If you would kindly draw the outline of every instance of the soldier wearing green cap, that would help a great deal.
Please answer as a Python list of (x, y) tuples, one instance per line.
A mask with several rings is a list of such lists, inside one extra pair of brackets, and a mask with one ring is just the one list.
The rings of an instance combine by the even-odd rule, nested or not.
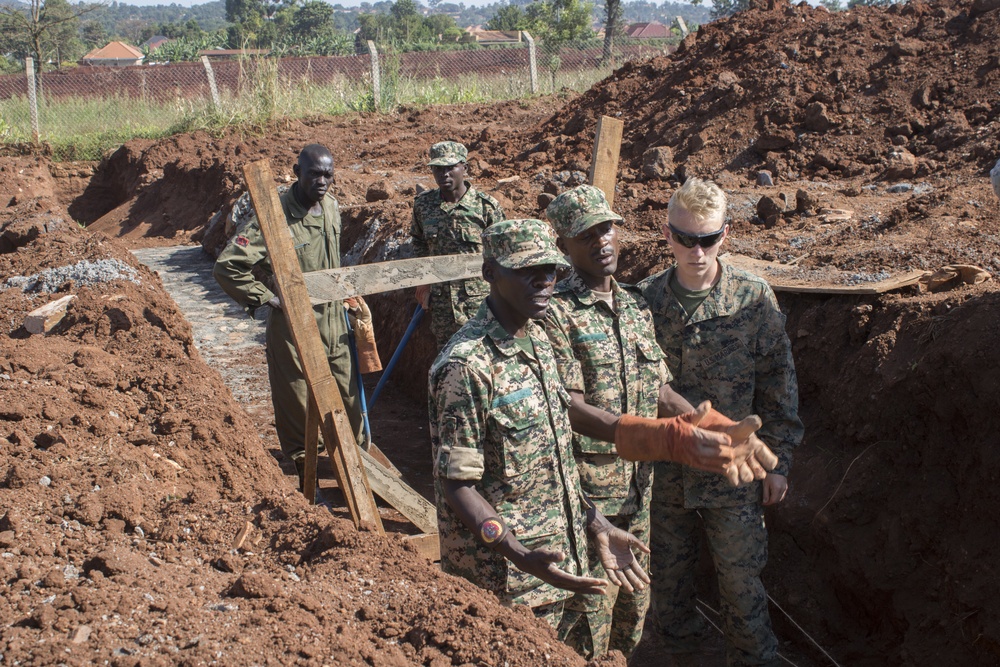
[[(670, 375), (655, 339), (652, 321), (641, 296), (623, 288), (613, 277), (617, 267), (619, 246), (616, 224), (622, 220), (610, 207), (601, 189), (584, 184), (559, 195), (547, 208), (546, 216), (559, 234), (558, 246), (568, 254), (574, 270), (558, 284), (544, 322), (561, 378), (576, 406), (588, 404), (618, 415), (626, 413), (652, 418), (657, 416), (661, 388), (669, 392)], [(584, 491), (611, 522), (647, 543), (649, 539), (649, 510), (652, 481), (652, 463), (628, 461), (618, 457), (614, 443), (574, 433), (573, 448)], [(631, 592), (611, 587), (607, 596), (577, 595), (566, 604), (565, 631), (588, 658), (599, 656), (613, 649), (629, 657), (641, 639), (643, 622), (649, 605), (648, 588)], [(676, 395), (683, 413), (693, 408)], [(590, 553), (591, 568), (598, 564), (597, 553)], [(648, 567), (648, 556), (638, 555), (643, 568)]]
[[(567, 266), (547, 223), (532, 219), (500, 222), (483, 232), (483, 276), (491, 290), (479, 310), (450, 340), (430, 368), (429, 404), (442, 568), (495, 593), (503, 602), (529, 605), (537, 616), (560, 628), (566, 600), (574, 593), (603, 595), (609, 582), (589, 576), (588, 533), (609, 581), (629, 591), (644, 588), (649, 580), (632, 550), (648, 551), (640, 540), (610, 523), (584, 493), (573, 454), (569, 406), (571, 400), (560, 379), (554, 355), (541, 323), (553, 293), (557, 267)], [(628, 452), (640, 458), (680, 460), (721, 472), (735, 456), (728, 436), (695, 428), (692, 421), (677, 418)], [(635, 445), (637, 429), (620, 428), (620, 417), (600, 411), (588, 431), (617, 442), (622, 433)]]
[[(467, 149), (463, 144), (452, 141), (442, 141), (431, 146), (429, 164), (438, 188), (418, 194), (414, 201), (411, 229), (415, 256), (421, 257), (465, 253), (482, 253), (480, 237), (484, 229), (497, 222), (504, 220), (504, 214), (498, 202), (489, 195), (474, 189), (467, 179)], [(416, 291), (417, 302), (431, 311), (431, 328), (440, 349), (475, 312), (490, 289), (480, 277), (419, 287)]]

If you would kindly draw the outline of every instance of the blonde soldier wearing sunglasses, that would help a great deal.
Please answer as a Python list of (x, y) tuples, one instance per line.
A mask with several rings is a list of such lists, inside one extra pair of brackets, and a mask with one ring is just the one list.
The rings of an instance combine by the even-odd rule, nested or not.
[(651, 508), (652, 589), (655, 615), (668, 651), (676, 655), (676, 663), (705, 651), (712, 631), (695, 607), (695, 575), (703, 528), (717, 571), (728, 665), (778, 665), (777, 642), (771, 628), (767, 600), (760, 576), (768, 555), (763, 507), (784, 500), (793, 448), (802, 440), (803, 426), (798, 417), (797, 383), (784, 317), (768, 284), (763, 279), (726, 264), (717, 257), (730, 228), (726, 222), (726, 196), (716, 184), (691, 177), (672, 196), (663, 230), (676, 260), (674, 266), (638, 284), (652, 314), (657, 340), (665, 354), (674, 390), (695, 405), (707, 399), (724, 415), (758, 414), (764, 423), (757, 435), (778, 455), (779, 465), (761, 481), (735, 489), (718, 478), (676, 463), (656, 463)]

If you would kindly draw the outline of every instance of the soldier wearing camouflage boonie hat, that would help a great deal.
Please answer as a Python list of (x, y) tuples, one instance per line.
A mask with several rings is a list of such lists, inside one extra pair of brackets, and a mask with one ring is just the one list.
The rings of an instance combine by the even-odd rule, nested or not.
[(429, 151), (430, 159), (427, 166), (450, 166), (467, 161), (468, 153), (467, 149), (463, 144), (453, 141), (444, 141), (433, 144)]
[(553, 264), (559, 267), (568, 268), (569, 264), (558, 248), (551, 227), (544, 222), (536, 219), (515, 219), (498, 223), (486, 229), (482, 236), (484, 260), (495, 260), (500, 266), (510, 269), (516, 269), (547, 264)]
[(603, 192), (597, 187), (590, 185), (581, 185), (559, 195), (549, 205), (546, 210), (546, 217), (552, 224), (559, 236), (571, 238), (576, 237), (595, 225), (609, 221), (617, 223), (623, 220), (621, 216), (612, 211)]

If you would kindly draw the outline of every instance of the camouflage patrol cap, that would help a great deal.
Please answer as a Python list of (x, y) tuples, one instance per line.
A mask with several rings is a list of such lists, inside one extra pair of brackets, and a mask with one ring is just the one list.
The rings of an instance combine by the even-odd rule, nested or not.
[(603, 192), (598, 188), (591, 185), (580, 185), (559, 195), (549, 205), (546, 210), (546, 216), (560, 236), (567, 238), (574, 238), (593, 226), (608, 221), (620, 222), (623, 218), (612, 211)]
[(452, 141), (444, 141), (432, 145), (429, 152), (431, 160), (428, 162), (428, 166), (452, 166), (467, 160), (468, 153), (467, 149), (463, 144)]
[(568, 263), (557, 247), (551, 227), (544, 222), (536, 219), (513, 219), (494, 224), (484, 230), (482, 236), (484, 260), (492, 259), (505, 268), (516, 269), (547, 264), (554, 264), (561, 267), (569, 267)]

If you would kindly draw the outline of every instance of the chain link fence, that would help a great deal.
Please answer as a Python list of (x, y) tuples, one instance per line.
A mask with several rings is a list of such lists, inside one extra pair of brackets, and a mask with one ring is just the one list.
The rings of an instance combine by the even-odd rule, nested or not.
[[(136, 136), (153, 138), (180, 131), (245, 124), (264, 125), (274, 118), (340, 114), (354, 111), (389, 112), (398, 106), (497, 101), (551, 93), (564, 89), (584, 91), (611, 72), (613, 66), (602, 59), (603, 45), (599, 40), (555, 46), (537, 43), (523, 32), (521, 41), (507, 45), (463, 50), (400, 52), (378, 49), (369, 41), (367, 54), (348, 56), (271, 58), (259, 56), (125, 67), (78, 67), (35, 74), (28, 63), (24, 74), (0, 76), (0, 141), (7, 143), (45, 142), (62, 159), (92, 159)], [(666, 42), (619, 41), (614, 51), (614, 65), (666, 53)]]

